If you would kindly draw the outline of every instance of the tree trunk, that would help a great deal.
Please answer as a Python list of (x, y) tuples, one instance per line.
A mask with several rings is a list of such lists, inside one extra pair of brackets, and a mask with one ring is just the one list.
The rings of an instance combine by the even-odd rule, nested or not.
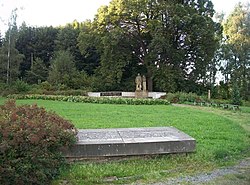
[(152, 73), (149, 69), (147, 73), (148, 85), (148, 92), (153, 92), (153, 84)]
[(6, 82), (8, 86), (10, 82), (10, 59), (11, 45), (11, 40), (10, 42), (11, 37), (10, 32), (11, 34), (11, 29), (9, 29), (9, 33), (8, 44), (8, 52), (7, 56), (8, 60), (7, 61), (7, 70), (6, 79), (7, 77)]

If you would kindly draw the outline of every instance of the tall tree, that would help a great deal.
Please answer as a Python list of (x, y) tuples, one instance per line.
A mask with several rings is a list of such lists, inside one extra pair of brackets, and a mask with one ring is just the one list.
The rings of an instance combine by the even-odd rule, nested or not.
[(55, 42), (56, 44), (55, 50), (57, 51), (64, 50), (69, 50), (73, 55), (75, 59), (76, 65), (76, 66), (78, 69), (82, 70), (81, 62), (83, 59), (83, 57), (80, 52), (77, 45), (77, 40), (79, 33), (80, 29), (79, 27), (74, 25), (75, 24), (68, 24), (64, 27), (60, 28)]
[(0, 71), (2, 78), (1, 80), (6, 82), (8, 84), (12, 83), (14, 81), (18, 78), (19, 72), (19, 66), (21, 62), (23, 59), (23, 55), (19, 54), (18, 50), (16, 50), (16, 41), (18, 33), (18, 31), (16, 23), (17, 14), (16, 13), (16, 9), (12, 11), (11, 16), (9, 22), (9, 27), (6, 33), (6, 37), (4, 40), (3, 45), (0, 50), (0, 59), (1, 57)]
[[(153, 81), (157, 81), (161, 80), (165, 83), (170, 83), (174, 84), (174, 91), (179, 90), (189, 90), (193, 88), (186, 89), (187, 80), (191, 80), (195, 83), (204, 80), (206, 73), (206, 67), (213, 57), (216, 47), (217, 40), (215, 38), (216, 26), (212, 19), (213, 13), (213, 6), (210, 0), (197, 1), (185, 0), (172, 0), (168, 1), (162, 0), (112, 0), (108, 6), (104, 6), (100, 8), (93, 23), (88, 27), (87, 32), (82, 31), (79, 37), (79, 45), (82, 52), (85, 52), (89, 45), (88, 41), (92, 41), (91, 45), (97, 49), (101, 57), (101, 65), (98, 72), (101, 74), (103, 80), (110, 82), (110, 88), (115, 87), (115, 84), (121, 84), (122, 80), (126, 73), (127, 66), (134, 62), (139, 66), (134, 73), (134, 77), (139, 72), (147, 74), (149, 92), (153, 89)], [(156, 88), (167, 91), (169, 89), (161, 89), (161, 87), (169, 87), (170, 85), (159, 83), (162, 84)], [(171, 72), (171, 79), (162, 80), (158, 78), (168, 78), (166, 72)]]
[(20, 77), (24, 78), (27, 70), (30, 70), (35, 50), (34, 45), (36, 28), (32, 27), (28, 27), (25, 22), (20, 26), (19, 30), (18, 35), (16, 46), (16, 47), (20, 53), (22, 53), (24, 56), (25, 57), (23, 61), (20, 65)]
[(37, 58), (33, 60), (33, 57), (32, 59), (31, 66), (30, 70), (26, 71), (25, 80), (30, 83), (33, 84), (37, 84), (38, 82), (42, 82), (47, 80), (48, 74), (48, 69), (45, 65), (43, 61), (41, 59)]
[(81, 54), (81, 53), (78, 46), (78, 41), (77, 41), (82, 25), (76, 21), (74, 21), (74, 22), (65, 26), (60, 28), (56, 39), (56, 51), (64, 50), (69, 50), (72, 54), (74, 57), (75, 61), (75, 65), (78, 71), (85, 71), (86, 73), (90, 75), (94, 74), (96, 67), (97, 69), (98, 63), (98, 57), (99, 57), (93, 49), (89, 48), (87, 52), (88, 53)]
[(20, 76), (24, 78), (26, 74), (27, 75), (26, 71), (30, 71), (32, 64), (32, 60), (38, 58), (42, 60), (47, 68), (50, 66), (50, 60), (51, 60), (54, 53), (55, 47), (55, 41), (57, 36), (58, 30), (57, 28), (49, 27), (28, 27), (24, 22), (20, 28), (19, 27), (19, 32), (17, 40), (16, 47), (20, 53), (22, 53), (25, 57), (24, 61), (21, 63), (20, 70)]
[(48, 80), (52, 85), (57, 86), (63, 85), (64, 86), (68, 88), (77, 89), (83, 88), (84, 89), (89, 88), (91, 85), (87, 75), (84, 71), (80, 72), (76, 69), (73, 55), (67, 50), (67, 51), (57, 51), (52, 61), (51, 67), (50, 67)]
[(1, 32), (0, 33), (0, 46), (1, 48), (3, 44), (3, 40)]
[(234, 10), (228, 17), (224, 24), (224, 33), (225, 37), (224, 54), (224, 58), (226, 62), (224, 66), (224, 74), (230, 79), (231, 83), (236, 84), (240, 89), (241, 94), (244, 99), (250, 98), (250, 92), (249, 94), (250, 86), (250, 4), (244, 4), (240, 3), (235, 6)]
[(60, 51), (56, 53), (52, 62), (51, 68), (49, 72), (49, 76), (48, 80), (54, 85), (61, 84), (65, 84), (67, 80), (68, 81), (69, 81), (71, 77), (76, 71), (74, 61), (74, 59), (72, 55), (69, 51)]

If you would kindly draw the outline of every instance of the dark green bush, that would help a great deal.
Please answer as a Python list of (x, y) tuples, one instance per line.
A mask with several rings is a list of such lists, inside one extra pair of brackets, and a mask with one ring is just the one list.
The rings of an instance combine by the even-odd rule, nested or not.
[[(52, 95), (57, 95), (70, 96), (87, 96), (88, 92), (87, 94), (87, 91), (83, 90), (76, 90), (70, 89), (72, 90), (58, 91), (54, 91), (53, 93), (55, 93)], [(47, 91), (47, 95), (50, 95), (50, 93), (53, 94), (51, 93), (53, 92), (48, 92)]]
[(65, 161), (60, 152), (63, 148), (73, 144), (76, 140), (76, 130), (72, 124), (68, 121), (67, 121), (53, 113), (47, 112), (44, 108), (40, 108), (36, 105), (25, 105), (17, 107), (13, 100), (5, 103), (4, 105), (0, 106), (0, 184), (16, 184), (20, 185), (25, 184), (49, 184), (52, 179), (58, 174), (59, 168), (63, 165)]
[(191, 103), (195, 102), (199, 102), (204, 101), (204, 98), (194, 93), (186, 93), (182, 92), (179, 92), (175, 93), (168, 93), (166, 96), (166, 98), (169, 102), (174, 103), (178, 103), (193, 102)]
[(17, 80), (17, 82), (16, 80), (13, 86), (16, 90), (16, 91), (20, 93), (24, 93), (28, 92), (31, 88), (31, 86), (25, 82), (21, 80)]
[(44, 83), (43, 81), (40, 85), (40, 88), (44, 90), (50, 91), (54, 90), (53, 86), (48, 82), (46, 80)]
[(174, 103), (178, 103), (179, 102), (179, 98), (176, 94), (172, 93), (168, 93), (166, 96), (166, 98), (169, 102)]
[(10, 94), (12, 94), (15, 93), (13, 94), (17, 93), (14, 89), (9, 87), (8, 85), (4, 83), (0, 83), (0, 96), (4, 96), (4, 97)]
[(232, 99), (231, 103), (235, 105), (242, 105), (242, 99), (240, 93), (240, 91), (237, 85), (235, 84), (234, 83), (232, 90), (232, 96), (231, 94), (232, 98)]
[(56, 95), (71, 96), (87, 96), (87, 94), (88, 94), (86, 90), (79, 90), (81, 89), (77, 90), (64, 90), (50, 91), (43, 89), (35, 88), (35, 87), (31, 89), (27, 94), (33, 94), (48, 95)]
[(0, 81), (0, 90), (1, 92), (6, 89), (7, 85), (5, 83), (1, 83)]
[(0, 86), (0, 96), (8, 96), (10, 94), (27, 93), (31, 88), (31, 86), (25, 82), (21, 80), (18, 80), (9, 85), (1, 83)]
[(250, 101), (244, 101), (242, 102), (243, 106), (245, 106), (250, 107)]

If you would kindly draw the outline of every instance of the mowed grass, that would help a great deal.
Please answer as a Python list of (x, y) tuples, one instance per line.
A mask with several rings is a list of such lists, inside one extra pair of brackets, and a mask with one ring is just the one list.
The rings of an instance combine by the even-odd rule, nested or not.
[[(171, 155), (137, 158), (131, 158), (124, 160), (100, 162), (101, 161), (91, 162), (74, 163), (68, 168), (63, 170), (58, 180), (54, 181), (54, 184), (58, 184), (63, 181), (72, 184), (104, 184), (119, 183), (121, 184), (133, 182), (143, 182), (158, 181), (170, 177), (180, 176), (205, 171), (209, 171), (215, 168), (223, 165), (230, 164), (237, 159), (249, 154), (246, 152), (250, 147), (250, 133), (243, 128), (250, 122), (249, 108), (244, 108), (244, 112), (239, 112), (225, 111), (209, 108), (181, 107), (161, 105), (148, 106), (142, 105), (126, 105), (90, 104), (63, 102), (40, 100), (17, 100), (18, 104), (37, 104), (44, 107), (48, 110), (52, 110), (75, 124), (77, 128), (115, 128), (173, 126), (183, 131), (196, 139), (197, 143), (197, 148), (195, 153), (187, 155)], [(0, 99), (1, 105), (5, 99)]]

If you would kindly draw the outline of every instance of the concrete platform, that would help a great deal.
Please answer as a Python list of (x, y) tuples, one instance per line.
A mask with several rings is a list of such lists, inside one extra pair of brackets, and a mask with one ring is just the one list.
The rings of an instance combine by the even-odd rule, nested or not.
[(128, 128), (106, 129), (93, 129), (79, 130), (78, 137), (78, 143), (68, 150), (64, 152), (64, 157), (75, 158), (82, 158), (101, 157), (124, 156), (145, 155), (177, 153), (184, 153), (193, 152), (195, 149), (196, 143), (195, 139), (173, 127), (156, 127), (152, 128)]

